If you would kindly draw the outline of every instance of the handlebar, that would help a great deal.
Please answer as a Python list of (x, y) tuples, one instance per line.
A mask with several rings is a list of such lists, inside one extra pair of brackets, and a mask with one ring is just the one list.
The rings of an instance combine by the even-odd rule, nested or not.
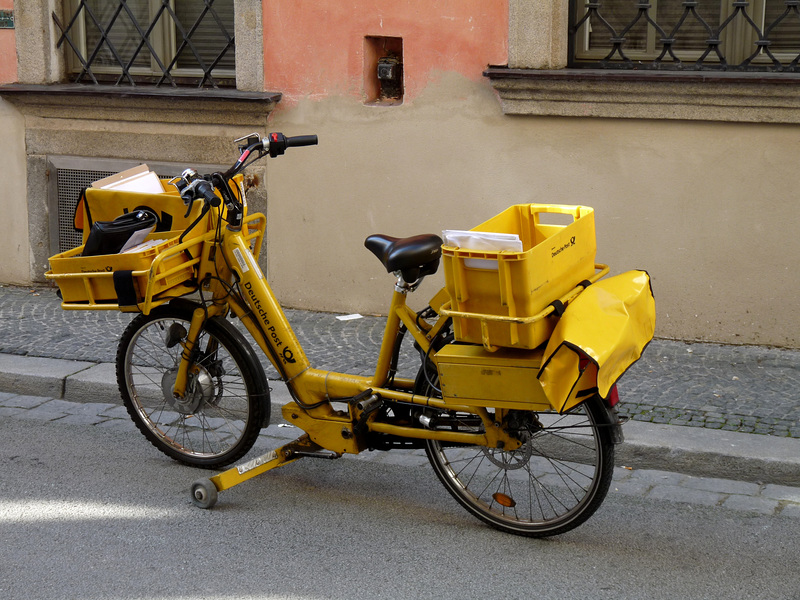
[(220, 199), (214, 192), (214, 186), (210, 182), (203, 180), (199, 180), (196, 185), (196, 190), (198, 194), (204, 198), (207, 202), (213, 206), (218, 206), (220, 203)]
[(220, 176), (226, 181), (241, 171), (248, 162), (252, 162), (268, 155), (273, 158), (284, 154), (287, 148), (296, 147), (318, 145), (318, 135), (303, 135), (288, 137), (281, 133), (275, 132), (269, 134), (262, 139), (258, 134), (251, 134), (235, 141), (245, 143), (239, 147), (241, 154), (239, 158), (229, 170), (222, 174), (217, 174), (201, 176), (193, 169), (186, 169), (181, 176), (170, 181), (179, 191), (184, 202), (190, 207), (195, 200), (204, 200), (208, 206), (216, 206), (220, 205), (220, 199), (215, 193), (215, 189), (212, 182), (216, 176)]
[(290, 137), (286, 137), (281, 133), (275, 132), (270, 134), (260, 142), (264, 152), (268, 152), (271, 158), (284, 154), (286, 148), (314, 145), (318, 144), (318, 137), (315, 135), (305, 135)]
[(292, 147), (296, 147), (314, 145), (318, 145), (318, 136), (314, 134), (310, 135), (306, 135), (294, 136), (287, 139), (287, 146)]

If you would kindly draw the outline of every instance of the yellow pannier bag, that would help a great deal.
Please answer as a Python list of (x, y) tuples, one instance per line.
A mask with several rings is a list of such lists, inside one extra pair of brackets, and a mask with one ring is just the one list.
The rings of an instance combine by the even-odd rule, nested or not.
[(643, 271), (630, 271), (595, 283), (567, 306), (547, 344), (538, 378), (551, 405), (560, 412), (567, 411), (595, 392), (605, 399), (616, 382), (632, 364), (638, 360), (653, 336), (655, 325), (655, 303), (648, 274)]

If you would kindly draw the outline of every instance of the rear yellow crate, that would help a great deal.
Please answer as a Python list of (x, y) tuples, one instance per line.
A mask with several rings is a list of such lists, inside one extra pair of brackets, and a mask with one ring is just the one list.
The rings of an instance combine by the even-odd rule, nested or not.
[[(479, 251), (443, 246), (443, 263), (446, 285), (451, 301), (451, 310), (476, 316), (453, 316), (454, 333), (457, 341), (496, 346), (527, 349), (536, 348), (548, 339), (555, 324), (555, 317), (549, 317), (523, 324), (516, 323), (512, 319), (534, 317), (555, 300), (567, 294), (581, 282), (595, 276), (596, 241), (593, 210), (585, 206), (526, 204), (512, 206), (498, 215), (476, 227), (471, 231), (517, 234), (522, 242), (523, 251)], [(568, 224), (553, 224), (546, 221), (572, 218)], [(480, 319), (480, 315), (500, 316), (507, 320)], [(567, 217), (545, 217), (552, 214), (565, 215)]]
[[(163, 232), (149, 235), (148, 239), (170, 238), (154, 246), (139, 252), (81, 257), (83, 246), (55, 255), (49, 259), (51, 270), (46, 273), (46, 277), (55, 281), (61, 291), (63, 304), (85, 304), (87, 308), (102, 308), (103, 303), (117, 309), (118, 296), (114, 283), (114, 273), (120, 271), (131, 271), (137, 297), (141, 302), (146, 291), (152, 263), (158, 255), (178, 245), (180, 232)], [(190, 255), (183, 251), (167, 254), (158, 264), (156, 272), (152, 274), (153, 282), (151, 295), (156, 296), (193, 278), (195, 260), (191, 261), (190, 256), (199, 257), (202, 240), (195, 240), (190, 250)]]

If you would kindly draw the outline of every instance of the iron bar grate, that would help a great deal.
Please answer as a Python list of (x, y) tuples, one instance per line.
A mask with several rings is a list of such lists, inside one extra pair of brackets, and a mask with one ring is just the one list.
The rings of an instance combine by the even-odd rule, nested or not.
[(618, 69), (753, 71), (800, 73), (800, 0), (570, 0), (570, 67)]
[(200, 87), (214, 87), (235, 85), (235, 50), (233, 0), (67, 0), (69, 20), (63, 23), (54, 12), (52, 17), (60, 33), (57, 48), (66, 48), (75, 83), (129, 85), (146, 84), (175, 86), (190, 82)]

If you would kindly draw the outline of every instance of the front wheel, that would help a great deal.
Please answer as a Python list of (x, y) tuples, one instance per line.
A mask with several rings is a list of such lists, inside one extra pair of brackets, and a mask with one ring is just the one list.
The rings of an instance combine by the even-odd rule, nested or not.
[[(504, 423), (523, 443), (517, 450), (509, 451), (475, 445), (457, 445), (431, 440), (426, 440), (426, 453), (435, 472), (450, 494), (470, 513), (497, 529), (514, 534), (533, 537), (544, 537), (564, 533), (583, 523), (596, 511), (606, 496), (613, 476), (614, 448), (609, 428), (605, 425), (603, 400), (594, 396), (567, 413), (520, 411), (508, 411)], [(441, 412), (433, 422), (435, 428), (450, 431), (483, 432), (483, 423), (474, 415), (452, 412)], [(428, 395), (434, 391), (429, 369), (428, 379), (423, 377), (417, 391)]]
[(118, 346), (116, 367), (118, 384), (124, 404), (137, 427), (156, 448), (182, 463), (205, 468), (218, 468), (238, 460), (249, 451), (269, 416), (269, 392), (264, 371), (244, 337), (226, 319), (214, 318), (206, 321), (199, 335), (191, 361), (185, 395), (182, 399), (173, 397), (173, 389), (193, 309), (166, 305), (156, 308), (148, 315), (140, 315), (133, 319), (122, 335)]

